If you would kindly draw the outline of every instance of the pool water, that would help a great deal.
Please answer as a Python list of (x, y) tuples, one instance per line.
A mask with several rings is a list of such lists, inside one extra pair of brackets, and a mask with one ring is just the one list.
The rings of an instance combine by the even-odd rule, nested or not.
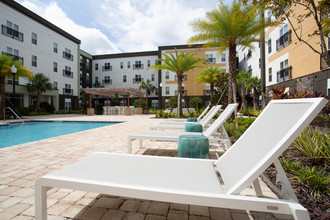
[(32, 121), (33, 122), (17, 123), (12, 123), (8, 125), (0, 126), (0, 148), (31, 142), (44, 139), (58, 136), (82, 131), (96, 128), (116, 124), (121, 122), (85, 122), (63, 121), (44, 121), (40, 122)]

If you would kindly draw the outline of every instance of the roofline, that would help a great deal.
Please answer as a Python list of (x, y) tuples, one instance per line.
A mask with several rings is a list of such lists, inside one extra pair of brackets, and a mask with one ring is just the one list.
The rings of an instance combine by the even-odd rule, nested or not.
[(196, 48), (200, 48), (204, 47), (205, 44), (194, 44), (188, 45), (190, 44), (186, 44), (182, 45), (174, 45), (164, 46), (160, 46), (157, 48), (161, 51), (162, 50), (172, 50), (176, 48), (177, 49), (185, 49)]
[(41, 24), (47, 27), (65, 37), (78, 44), (81, 44), (81, 41), (72, 35), (66, 32), (53, 24), (45, 19), (26, 8), (13, 0), (0, 0), (2, 2), (15, 10), (16, 10), (27, 16)]
[(102, 59), (117, 58), (132, 57), (149, 56), (158, 56), (158, 51), (146, 51), (142, 52), (131, 52), (127, 53), (109, 54), (97, 55), (93, 55), (93, 60), (96, 59)]

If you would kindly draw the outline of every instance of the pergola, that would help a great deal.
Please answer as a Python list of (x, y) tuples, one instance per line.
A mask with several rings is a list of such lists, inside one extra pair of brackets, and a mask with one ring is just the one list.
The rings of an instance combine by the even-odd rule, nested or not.
[(84, 92), (87, 94), (89, 94), (89, 98), (90, 108), (92, 108), (92, 95), (96, 95), (103, 96), (107, 97), (107, 106), (108, 104), (108, 100), (109, 96), (118, 95), (127, 95), (127, 106), (130, 106), (129, 100), (129, 96), (131, 95), (135, 95), (139, 96), (139, 99), (141, 99), (141, 96), (145, 93), (137, 89), (131, 88), (84, 88), (83, 91)]

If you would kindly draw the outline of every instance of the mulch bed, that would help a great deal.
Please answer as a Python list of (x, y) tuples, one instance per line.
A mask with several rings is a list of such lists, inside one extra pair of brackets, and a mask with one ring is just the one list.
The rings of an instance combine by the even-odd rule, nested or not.
[[(330, 219), (330, 192), (319, 193), (321, 192), (314, 192), (306, 186), (304, 186), (297, 182), (291, 179), (292, 175), (287, 172), (287, 175), (298, 199), (300, 204), (306, 208), (309, 212), (311, 219), (319, 220)], [(326, 165), (326, 172), (328, 175), (330, 168), (330, 161), (323, 162), (316, 164), (311, 161), (295, 148), (292, 147), (283, 153), (283, 156), (290, 155), (291, 160), (299, 162), (305, 166), (311, 167), (316, 166), (316, 170), (322, 170)], [(272, 166), (265, 171), (265, 175), (275, 184), (276, 172), (275, 168)]]

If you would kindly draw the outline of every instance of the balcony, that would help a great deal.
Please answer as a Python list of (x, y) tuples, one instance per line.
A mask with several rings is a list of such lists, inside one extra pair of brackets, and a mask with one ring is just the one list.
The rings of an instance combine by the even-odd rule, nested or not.
[(102, 66), (102, 71), (112, 71), (112, 66)]
[[(182, 75), (182, 81), (186, 81), (187, 79), (187, 75)], [(179, 80), (178, 79), (177, 75), (175, 75), (175, 81)]]
[(63, 70), (63, 76), (70, 78), (73, 78), (73, 72), (65, 70)]
[(71, 61), (73, 61), (73, 55), (71, 55), (71, 54), (64, 51), (63, 52), (63, 58), (67, 59)]
[(216, 62), (216, 58), (207, 58), (208, 61), (205, 62), (208, 64), (215, 64)]
[(63, 88), (63, 95), (73, 95), (73, 89)]
[(11, 60), (15, 61), (19, 61), (17, 60), (21, 61), (21, 65), (24, 65), (24, 58), (19, 56), (17, 56), (4, 52), (2, 53), (5, 54), (7, 56), (11, 56), (14, 58)]
[(209, 96), (211, 94), (209, 89), (207, 90), (203, 90), (203, 95), (205, 96)]
[(143, 69), (144, 67), (144, 65), (142, 64), (133, 64), (133, 69), (136, 69), (134, 70), (139, 69)]
[[(187, 90), (182, 90), (182, 95), (187, 95)], [(179, 95), (178, 94), (178, 91), (176, 89), (175, 91), (175, 96)]]
[(112, 83), (112, 79), (104, 79), (106, 80), (102, 80), (102, 85), (111, 85)]
[(144, 78), (133, 78), (133, 84), (138, 84), (144, 81)]
[(288, 67), (277, 72), (277, 82), (283, 82), (288, 80), (292, 78), (291, 77), (292, 66), (291, 66), (289, 67)]
[(2, 34), (17, 40), (23, 42), (23, 35), (24, 37), (23, 33), (20, 32), (8, 27), (4, 25), (2, 25)]
[(278, 39), (276, 41), (276, 51), (277, 51), (287, 46), (291, 41), (291, 30), (290, 30), (287, 32)]

